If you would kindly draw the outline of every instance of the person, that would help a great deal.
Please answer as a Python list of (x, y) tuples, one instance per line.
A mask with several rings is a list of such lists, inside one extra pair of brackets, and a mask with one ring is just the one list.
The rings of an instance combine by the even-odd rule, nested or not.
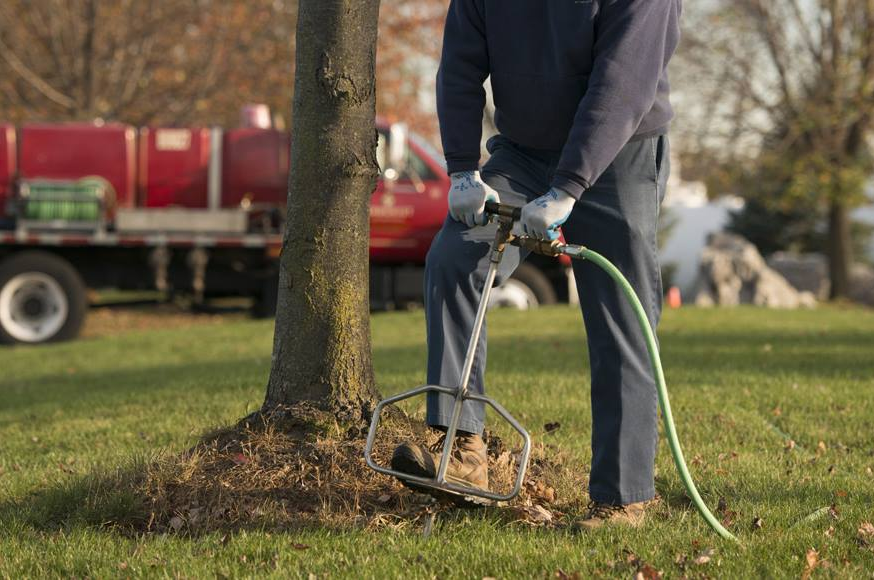
[[(668, 127), (673, 117), (667, 67), (679, 41), (680, 0), (452, 0), (447, 15), (441, 62), (437, 78), (437, 105), (443, 146), (450, 176), (449, 215), (427, 254), (425, 278), (425, 304), (428, 352), (427, 383), (457, 387), (489, 259), (489, 244), (496, 232), (483, 213), (486, 199), (523, 207), (519, 224), (526, 235), (542, 239), (557, 239), (560, 229), (568, 243), (589, 246), (606, 256), (627, 276), (656, 328), (662, 308), (662, 285), (657, 252), (657, 220), (669, 173)], [(640, 524), (654, 495), (654, 462), (657, 444), (657, 394), (644, 341), (633, 311), (607, 274), (591, 263), (574, 260), (573, 267), (586, 331), (591, 369), (592, 447), (588, 510), (575, 527), (584, 531), (609, 523)], [(488, 463), (483, 438), (485, 406), (466, 401), (446, 480), (483, 489), (488, 487)], [(408, 441), (395, 450), (391, 466), (404, 472), (433, 478), (443, 442), (430, 448)], [(491, 158), (479, 169), (486, 77), (491, 79), (498, 133), (485, 144)], [(430, 393), (425, 421), (433, 428), (445, 431), (454, 400), (450, 395)], [(485, 331), (478, 344), (469, 389), (483, 393), (486, 361)], [(510, 276), (527, 252), (509, 246), (499, 270), (498, 283)]]

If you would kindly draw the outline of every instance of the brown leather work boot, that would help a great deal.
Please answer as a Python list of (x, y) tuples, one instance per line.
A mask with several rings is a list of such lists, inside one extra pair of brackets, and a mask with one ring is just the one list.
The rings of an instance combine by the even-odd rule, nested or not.
[(640, 502), (624, 505), (615, 505), (592, 501), (588, 506), (586, 515), (571, 526), (575, 531), (584, 532), (593, 530), (609, 524), (627, 525), (633, 527), (641, 526), (645, 518), (645, 510), (652, 502)]
[[(446, 481), (457, 485), (472, 487), (484, 490), (488, 490), (488, 469), (487, 448), (480, 434), (459, 433), (456, 437), (446, 474)], [(445, 439), (445, 433), (430, 447), (409, 442), (405, 442), (395, 449), (391, 462), (392, 469), (400, 472), (423, 477), (434, 477), (438, 468)], [(431, 494), (433, 490), (402, 480), (408, 487)]]

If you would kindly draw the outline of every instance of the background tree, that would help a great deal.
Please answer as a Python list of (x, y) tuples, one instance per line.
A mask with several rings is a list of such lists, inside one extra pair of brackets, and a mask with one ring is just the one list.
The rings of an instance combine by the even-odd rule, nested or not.
[[(293, 97), (294, 39), (298, 0), (108, 0), (5, 0), (0, 3), (0, 109), (3, 121), (90, 121), (97, 118), (139, 125), (154, 124), (180, 125), (188, 124), (236, 126), (242, 104), (263, 102), (285, 117)], [(379, 113), (391, 120), (402, 120), (431, 141), (437, 142), (437, 125), (434, 110), (434, 76), (442, 43), (442, 29), (448, 0), (384, 0), (380, 14), (377, 69)]]
[(682, 84), (696, 89), (687, 91), (681, 109), (686, 111), (686, 147), (711, 164), (718, 161), (723, 173), (711, 181), (784, 213), (798, 207), (816, 214), (826, 221), (828, 257), (833, 298), (847, 296), (853, 258), (849, 211), (866, 201), (863, 189), (872, 169), (870, 141), (874, 119), (874, 0), (715, 0), (689, 5), (686, 38), (679, 68)]
[(377, 61), (377, 76), (378, 82), (377, 107), (378, 113), (391, 121), (402, 121), (407, 123), (434, 144), (439, 144), (439, 134), (436, 114), (435, 85), (436, 72), (442, 47), (443, 28), (449, 0), (382, 0), (380, 15)]
[(226, 0), (6, 0), (0, 3), (0, 109), (5, 120), (15, 122), (107, 119), (135, 124), (236, 124), (241, 104), (254, 100), (268, 103), (278, 110), (286, 110), (292, 83), (293, 29), (297, 3), (289, 0), (248, 0), (244, 3)]
[(272, 364), (263, 411), (270, 412), (302, 402), (311, 403), (347, 422), (365, 418), (376, 396), (371, 361), (368, 284), (369, 202), (380, 172), (376, 158), (377, 134), (375, 128), (376, 83), (375, 74), (379, 0), (300, 0), (297, 34), (297, 55), (293, 120), (294, 145), (292, 152), (287, 219), (281, 259), (279, 293)]

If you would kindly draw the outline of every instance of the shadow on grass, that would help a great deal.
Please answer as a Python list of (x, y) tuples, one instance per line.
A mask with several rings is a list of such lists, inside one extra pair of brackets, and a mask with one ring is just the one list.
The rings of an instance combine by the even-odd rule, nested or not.
[(0, 520), (7, 527), (14, 522), (41, 531), (63, 530), (78, 526), (114, 528), (124, 533), (133, 534), (147, 524), (148, 510), (143, 497), (139, 492), (139, 485), (145, 478), (147, 464), (145, 460), (134, 460), (128, 466), (112, 470), (97, 470), (83, 476), (50, 483), (20, 498), (16, 498), (0, 503)]
[[(757, 331), (751, 334), (728, 330), (703, 333), (665, 332), (661, 335), (664, 363), (669, 373), (673, 367), (692, 374), (714, 374), (728, 368), (734, 373), (766, 373), (770, 375), (803, 372), (806, 376), (822, 379), (838, 376), (868, 378), (874, 370), (874, 360), (870, 355), (874, 347), (874, 337), (870, 333), (799, 331), (782, 333)], [(24, 380), (7, 378), (0, 381), (0, 392), (10, 393), (4, 400), (4, 408), (13, 411), (32, 406), (35, 400), (71, 395), (73, 405), (86, 404), (95, 399), (125, 398), (176, 389), (183, 384), (213, 383), (220, 384), (230, 376), (239, 376), (244, 368), (266, 375), (269, 364), (269, 355), (263, 357), (249, 357), (205, 362), (152, 365), (107, 372), (78, 371), (74, 375), (67, 372), (32, 377)], [(584, 339), (567, 340), (563, 333), (556, 336), (555, 340), (535, 342), (501, 337), (490, 339), (490, 363), (494, 372), (529, 375), (545, 369), (583, 371), (588, 359)], [(408, 347), (374, 348), (375, 367), (396, 374), (423, 375), (424, 345), (416, 344)], [(16, 396), (23, 383), (26, 389), (26, 396)]]
[[(56, 404), (56, 400), (63, 400), (64, 408), (89, 407), (94, 403), (105, 406), (118, 400), (129, 402), (139, 397), (153, 398), (156, 393), (172, 392), (175, 397), (184, 396), (180, 389), (186, 385), (199, 384), (219, 385), (228, 383), (228, 377), (237, 377), (249, 370), (265, 383), (269, 366), (269, 357), (249, 357), (206, 362), (150, 365), (100, 372), (81, 370), (74, 373), (65, 372), (45, 375), (24, 379), (0, 379), (0, 392), (4, 393), (3, 411), (25, 411), (30, 407), (46, 402)], [(10, 419), (0, 425), (18, 420), (13, 412)]]
[[(350, 487), (350, 482), (377, 477), (361, 467), (361, 440), (350, 440), (343, 449), (315, 445), (279, 453), (264, 453), (265, 447), (288, 446), (288, 441), (265, 441), (262, 437), (204, 450), (210, 469), (204, 471), (179, 458), (138, 458), (115, 470), (98, 471), (66, 481), (51, 483), (29, 495), (0, 503), (0, 522), (15, 522), (40, 530), (61, 530), (76, 526), (98, 527), (127, 534), (174, 532), (195, 535), (210, 531), (250, 529), (310, 529), (345, 530), (370, 526), (381, 517), (385, 526), (404, 518), (414, 523), (419, 516), (395, 483), (382, 477), (367, 492)], [(682, 368), (686, 373), (705, 374), (728, 368), (737, 373), (799, 373), (818, 379), (839, 375), (871, 377), (874, 337), (863, 333), (802, 331), (755, 333), (716, 330), (712, 332), (664, 332), (661, 337), (667, 366)], [(169, 392), (178, 397), (180, 384), (206, 382), (239, 374), (241, 367), (267, 370), (268, 357), (251, 357), (205, 363), (157, 365), (100, 373), (55, 374), (29, 379), (38, 394), (8, 399), (3, 406), (13, 412), (26, 409), (40, 393), (70, 395), (72, 405), (89, 405), (99, 399), (104, 406), (113, 400)], [(491, 340), (491, 360), (502, 373), (532, 374), (544, 369), (580, 369), (586, 358), (583, 341), (556, 354), (555, 347), (564, 334), (557, 334), (555, 341), (534, 343), (502, 337)], [(374, 353), (377, 367), (400, 373), (420, 373), (425, 348), (421, 345), (397, 348), (377, 348)], [(682, 489), (660, 485), (668, 509), (693, 510)], [(796, 490), (808, 504), (822, 503), (822, 491), (814, 485)], [(159, 463), (161, 493), (169, 494), (169, 499), (148, 490)], [(341, 515), (333, 519), (318, 517), (321, 509), (336, 509)], [(331, 466), (328, 471), (310, 469), (313, 457)], [(357, 462), (330, 464), (338, 452)], [(775, 499), (764, 492), (748, 499), (766, 501)], [(246, 489), (243, 499), (222, 489)], [(0, 392), (16, 384), (8, 379), (0, 382)], [(334, 487), (346, 495), (333, 497), (325, 489)], [(215, 521), (215, 525), (198, 527), (199, 518)], [(310, 489), (304, 496), (290, 492)], [(775, 488), (783, 484), (775, 477)], [(210, 497), (198, 494), (206, 489)]]

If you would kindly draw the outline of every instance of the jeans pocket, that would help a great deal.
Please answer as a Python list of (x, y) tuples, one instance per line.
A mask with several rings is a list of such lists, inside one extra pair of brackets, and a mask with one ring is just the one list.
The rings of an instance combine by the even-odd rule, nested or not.
[(662, 135), (658, 137), (659, 143), (656, 159), (657, 167), (657, 181), (659, 188), (659, 202), (661, 203), (664, 199), (671, 170), (671, 157), (670, 140), (668, 135)]

